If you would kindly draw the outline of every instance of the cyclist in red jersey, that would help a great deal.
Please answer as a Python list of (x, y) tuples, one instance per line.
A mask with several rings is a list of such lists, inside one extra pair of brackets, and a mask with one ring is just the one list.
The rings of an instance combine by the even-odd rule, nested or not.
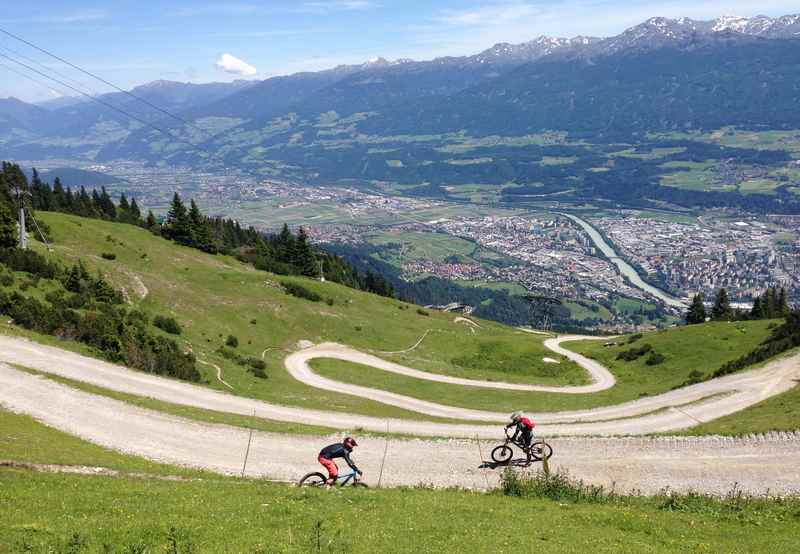
[(524, 415), (522, 412), (518, 411), (511, 414), (511, 422), (505, 427), (507, 430), (515, 426), (515, 432), (512, 440), (520, 436), (521, 442), (525, 445), (525, 449), (529, 451), (533, 436), (532, 434), (535, 423)]

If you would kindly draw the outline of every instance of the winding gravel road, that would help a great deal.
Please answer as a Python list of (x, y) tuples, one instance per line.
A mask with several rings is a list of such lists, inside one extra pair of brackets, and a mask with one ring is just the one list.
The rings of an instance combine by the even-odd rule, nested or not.
[[(637, 489), (645, 493), (654, 493), (666, 487), (676, 490), (695, 490), (722, 495), (736, 484), (751, 493), (800, 493), (800, 434), (775, 434), (770, 436), (737, 440), (717, 438), (641, 439), (564, 438), (550, 440), (555, 449), (554, 466), (564, 466), (574, 477), (626, 491)], [(141, 408), (106, 397), (89, 394), (44, 378), (20, 371), (0, 362), (0, 404), (16, 412), (27, 414), (50, 426), (108, 448), (158, 461), (207, 469), (226, 474), (239, 474), (250, 434), (247, 429), (200, 423)], [(496, 486), (500, 471), (480, 469), (481, 453), (486, 456), (495, 442), (452, 440), (390, 440), (382, 484), (386, 486), (413, 485), (457, 486), (481, 489)], [(319, 468), (315, 462), (316, 452), (334, 437), (294, 436), (257, 432), (253, 436), (247, 468), (247, 475), (280, 480), (296, 480), (305, 472)], [(371, 485), (376, 484), (386, 440), (366, 436), (354, 455)]]
[[(385, 432), (387, 423), (393, 433), (423, 436), (454, 437), (496, 437), (496, 424), (507, 421), (508, 414), (442, 405), (384, 391), (329, 380), (316, 375), (307, 364), (313, 358), (334, 357), (383, 369), (390, 367), (395, 371), (418, 372), (343, 346), (327, 344), (298, 351), (286, 357), (287, 369), (297, 378), (311, 386), (359, 396), (431, 416), (485, 423), (448, 423), (382, 418), (285, 406), (228, 394), (203, 387), (140, 372), (18, 338), (0, 336), (0, 360), (113, 390), (178, 404), (250, 416), (254, 411), (258, 417), (285, 422), (302, 422), (312, 425), (350, 429), (360, 428), (375, 432)], [(680, 430), (733, 413), (794, 387), (800, 379), (800, 353), (771, 362), (759, 369), (736, 374), (661, 394), (613, 406), (577, 411), (531, 414), (537, 422), (539, 432), (548, 435), (639, 435)], [(0, 403), (8, 395), (0, 390)]]

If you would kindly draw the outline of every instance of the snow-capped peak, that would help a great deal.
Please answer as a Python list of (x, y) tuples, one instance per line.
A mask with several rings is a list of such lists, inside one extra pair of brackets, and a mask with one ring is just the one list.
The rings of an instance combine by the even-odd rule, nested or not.
[(733, 31), (738, 32), (743, 32), (746, 28), (751, 19), (743, 17), (726, 15), (715, 20), (712, 29), (713, 32)]

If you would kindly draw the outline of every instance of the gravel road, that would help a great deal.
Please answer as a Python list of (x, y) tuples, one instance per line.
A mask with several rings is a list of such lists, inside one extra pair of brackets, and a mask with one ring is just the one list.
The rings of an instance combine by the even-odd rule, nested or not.
[[(329, 427), (384, 432), (388, 423), (392, 433), (422, 436), (495, 438), (497, 431), (496, 424), (507, 421), (508, 414), (446, 406), (374, 389), (327, 380), (314, 374), (307, 362), (321, 353), (313, 347), (287, 356), (286, 363), (291, 374), (314, 386), (361, 396), (424, 414), (480, 422), (455, 424), (382, 418), (283, 406), (216, 391), (203, 387), (147, 374), (18, 338), (0, 336), (0, 362), (12, 363), (118, 391), (179, 404), (235, 414), (250, 415), (255, 411), (257, 417), (278, 421), (297, 422)], [(800, 354), (772, 361), (762, 368), (614, 406), (579, 411), (531, 414), (537, 423), (539, 432), (548, 435), (639, 435), (683, 429), (733, 413), (793, 387), (800, 378)], [(381, 359), (339, 346), (336, 353), (358, 363), (366, 363)], [(0, 399), (8, 395), (0, 390)]]
[[(616, 486), (618, 491), (640, 490), (644, 493), (654, 493), (665, 487), (675, 490), (695, 490), (722, 495), (738, 483), (744, 490), (754, 493), (787, 493), (800, 491), (800, 434), (775, 434), (770, 436), (736, 440), (719, 438), (610, 439), (606, 438), (563, 438), (550, 440), (555, 450), (553, 465), (567, 469), (573, 476), (593, 483)], [(13, 411), (30, 415), (47, 425), (109, 448), (163, 462), (207, 469), (225, 474), (237, 474), (241, 471), (249, 432), (241, 428), (200, 423), (141, 408), (105, 397), (89, 394), (41, 377), (22, 372), (0, 362), (0, 404)], [(481, 460), (496, 442), (459, 440), (397, 440), (391, 439), (382, 482), (385, 486), (414, 485), (454, 486), (484, 488), (496, 486), (500, 471), (479, 469)], [(255, 432), (247, 466), (247, 475), (294, 481), (307, 471), (319, 469), (315, 461), (317, 451), (334, 437), (295, 436)], [(364, 437), (354, 457), (365, 472), (368, 484), (377, 485), (385, 439)]]

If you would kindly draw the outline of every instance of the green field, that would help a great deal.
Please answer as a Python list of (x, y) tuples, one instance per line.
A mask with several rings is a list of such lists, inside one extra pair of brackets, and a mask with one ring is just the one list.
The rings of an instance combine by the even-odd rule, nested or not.
[[(591, 319), (598, 319), (606, 321), (612, 319), (612, 315), (607, 308), (599, 304), (588, 301), (583, 301), (579, 302), (573, 301), (565, 301), (562, 305), (570, 310), (570, 317), (575, 320), (580, 321)], [(597, 311), (591, 308), (595, 307)]]
[[(717, 501), (696, 497), (615, 497), (595, 501), (536, 496), (508, 496), (499, 491), (488, 493), (453, 490), (395, 489), (317, 491), (254, 480), (226, 478), (155, 464), (90, 445), (21, 416), (0, 410), (0, 459), (30, 462), (100, 466), (124, 472), (116, 477), (41, 473), (24, 469), (0, 468), (0, 503), (4, 508), (0, 524), (0, 553), (216, 553), (230, 552), (273, 553), (338, 552), (343, 553), (404, 552), (630, 552), (635, 553), (792, 551), (800, 528), (796, 502), (763, 500)], [(158, 477), (164, 475), (176, 476), (167, 481)]]
[[(708, 376), (726, 361), (736, 359), (764, 340), (769, 333), (767, 320), (734, 324), (714, 323), (698, 326), (678, 327), (647, 334), (633, 346), (650, 343), (656, 351), (665, 355), (666, 360), (658, 366), (646, 366), (644, 357), (634, 362), (616, 361), (617, 353), (632, 347), (626, 344), (610, 347), (603, 346), (604, 341), (591, 341), (564, 343), (566, 347), (598, 360), (611, 370), (617, 378), (617, 384), (610, 389), (590, 395), (571, 395), (551, 393), (485, 390), (434, 383), (380, 371), (368, 370), (356, 364), (337, 360), (315, 360), (311, 364), (321, 375), (338, 380), (381, 389), (429, 401), (484, 410), (503, 411), (522, 409), (532, 412), (543, 412), (580, 409), (611, 405), (667, 391), (684, 383), (693, 371), (698, 371), (704, 376)], [(562, 365), (548, 364), (544, 371), (553, 372), (554, 383), (570, 374), (559, 375)], [(398, 362), (413, 366), (415, 360), (411, 356), (399, 358)], [(545, 379), (539, 375), (537, 381)]]

